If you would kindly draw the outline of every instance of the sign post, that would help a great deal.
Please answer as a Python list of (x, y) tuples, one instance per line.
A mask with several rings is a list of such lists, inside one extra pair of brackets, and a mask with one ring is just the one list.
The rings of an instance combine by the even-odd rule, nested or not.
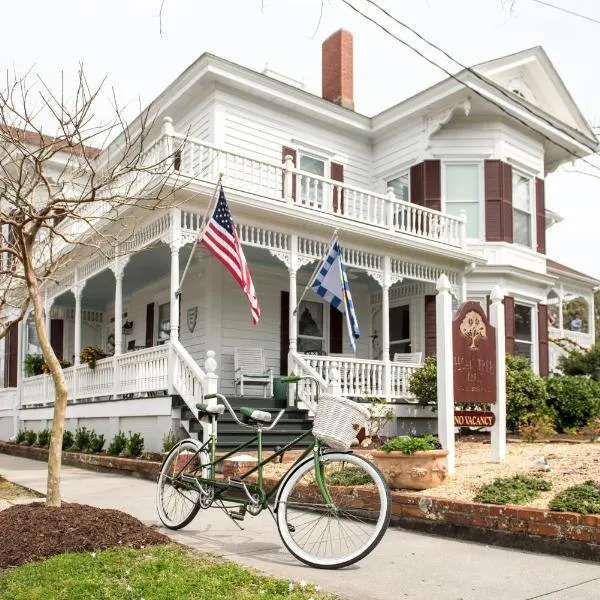
[(490, 321), (496, 329), (496, 379), (497, 401), (493, 408), (496, 419), (491, 432), (492, 458), (494, 462), (505, 462), (506, 458), (506, 376), (505, 353), (505, 316), (503, 302), (504, 294), (499, 286), (495, 286), (491, 294)]

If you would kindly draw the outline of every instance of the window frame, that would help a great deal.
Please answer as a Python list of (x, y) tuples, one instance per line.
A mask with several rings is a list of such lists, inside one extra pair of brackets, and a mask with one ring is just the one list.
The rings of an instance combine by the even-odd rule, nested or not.
[(397, 200), (409, 203), (411, 202), (410, 174), (410, 168), (406, 168), (396, 172), (394, 176), (390, 175), (386, 176), (384, 180), (385, 181), (386, 191), (391, 187), (390, 184), (392, 181), (397, 180), (406, 175), (407, 181), (406, 185), (407, 193), (407, 199), (405, 200), (395, 195), (396, 200)]
[[(534, 372), (539, 372), (538, 363), (538, 346), (539, 342), (538, 338), (537, 305), (533, 303), (515, 298), (514, 307), (514, 333), (515, 355), (522, 356), (526, 355), (516, 353), (517, 348), (517, 344), (529, 344), (531, 349), (529, 358)], [(531, 324), (531, 340), (526, 340), (518, 337), (516, 320), (517, 316), (517, 306), (525, 307), (530, 310)]]
[[(301, 338), (309, 340), (319, 340), (322, 342), (321, 355), (328, 355), (330, 350), (329, 347), (329, 317), (327, 308), (331, 304), (314, 299), (302, 300), (299, 304), (296, 317), (297, 323), (297, 340), (298, 352), (305, 353), (304, 351), (300, 350), (300, 340)], [(322, 336), (313, 336), (300, 333), (300, 319), (302, 312), (302, 306), (304, 303), (308, 303), (321, 305), (323, 318), (322, 321)]]
[(395, 353), (392, 349), (392, 346), (396, 344), (408, 344), (409, 349), (405, 352), (411, 352), (414, 345), (411, 334), (412, 325), (411, 316), (411, 303), (407, 300), (406, 302), (402, 302), (389, 307), (388, 314), (388, 323), (391, 323), (391, 314), (392, 310), (406, 307), (408, 314), (408, 338), (392, 339), (391, 326), (390, 327), (390, 336), (389, 343), (390, 357), (392, 360)]
[[(302, 146), (296, 148), (297, 154), (297, 168), (304, 173), (309, 173), (317, 177), (322, 177), (325, 179), (331, 179), (331, 160), (325, 156), (309, 150), (305, 150)], [(317, 198), (312, 199), (303, 197), (302, 185), (305, 179), (301, 179), (298, 186), (298, 199), (303, 204), (313, 205), (321, 208), (326, 204), (325, 189), (323, 182), (319, 182), (317, 193)], [(318, 174), (303, 170), (301, 166), (301, 162), (303, 157), (309, 158), (323, 163), (323, 175)]]
[[(485, 178), (483, 161), (479, 158), (462, 158), (458, 159), (449, 159), (441, 161), (441, 211), (448, 215), (448, 205), (453, 203), (448, 201), (447, 194), (447, 174), (446, 170), (448, 166), (476, 166), (478, 173), (478, 187), (479, 197), (476, 203), (479, 205), (478, 216), (478, 231), (476, 237), (470, 237), (466, 235), (467, 239), (481, 241), (485, 231)], [(474, 200), (467, 203), (475, 204)]]
[[(535, 179), (534, 175), (523, 170), (513, 167), (512, 168), (511, 188), (512, 194), (512, 201), (513, 243), (522, 247), (535, 250), (537, 246), (536, 214)], [(515, 177), (522, 177), (528, 181), (529, 199), (529, 212), (515, 206)], [(529, 215), (530, 244), (525, 244), (516, 240), (515, 221), (515, 212)]]
[[(167, 302), (155, 302), (156, 334), (156, 345), (161, 345), (169, 341), (170, 337), (170, 306), (171, 302), (167, 300)], [(161, 331), (161, 319), (160, 321), (161, 307), (168, 306), (168, 312), (168, 328), (166, 337), (162, 338), (160, 337)]]

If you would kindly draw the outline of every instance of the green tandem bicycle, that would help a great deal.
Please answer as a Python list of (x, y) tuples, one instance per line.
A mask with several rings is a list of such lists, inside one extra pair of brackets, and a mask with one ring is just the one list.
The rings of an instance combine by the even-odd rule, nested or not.
[[(281, 378), (283, 383), (296, 383), (303, 379), (313, 380), (317, 385), (315, 417), (312, 432), (308, 431), (263, 459), (262, 432), (274, 429), (286, 410), (281, 410), (274, 420), (269, 412), (242, 407), (240, 420), (225, 397), (220, 394), (204, 395), (205, 400), (218, 399), (217, 405), (198, 404), (198, 417), (208, 419), (211, 433), (203, 443), (192, 438), (179, 441), (165, 458), (158, 478), (156, 499), (159, 518), (167, 528), (178, 529), (187, 526), (202, 509), (221, 508), (236, 524), (248, 515), (255, 516), (266, 510), (273, 516), (283, 543), (296, 558), (312, 567), (334, 569), (355, 563), (370, 553), (382, 539), (390, 521), (391, 503), (389, 489), (380, 471), (367, 459), (350, 451), (350, 446), (356, 435), (356, 428), (366, 424), (368, 413), (361, 405), (343, 397), (318, 393), (320, 383), (312, 377), (289, 376)], [(241, 427), (254, 429), (256, 436), (225, 454), (217, 455), (217, 420), (226, 408)], [(257, 446), (257, 465), (238, 477), (224, 478), (218, 474), (224, 461), (253, 444)], [(315, 438), (283, 474), (283, 455), (312, 434)], [(276, 460), (280, 464), (274, 476), (265, 472), (265, 467)]]

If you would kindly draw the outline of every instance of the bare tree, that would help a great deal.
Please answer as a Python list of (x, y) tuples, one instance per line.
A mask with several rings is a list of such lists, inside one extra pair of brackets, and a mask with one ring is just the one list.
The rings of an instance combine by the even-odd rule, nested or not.
[(126, 214), (131, 205), (153, 210), (167, 205), (177, 186), (172, 185), (174, 154), (159, 143), (149, 146), (150, 140), (157, 140), (151, 109), (146, 110), (128, 127), (115, 101), (109, 122), (98, 123), (95, 114), (101, 99), (102, 84), (91, 88), (81, 68), (73, 89), (66, 92), (64, 83), (56, 94), (43, 81), (28, 74), (24, 78), (8, 74), (0, 90), (0, 339), (31, 311), (43, 356), (54, 383), (55, 403), (48, 464), (47, 505), (60, 506), (60, 475), (62, 442), (68, 390), (63, 372), (49, 339), (41, 291), (72, 258), (77, 249), (85, 245), (114, 256), (117, 245), (133, 232), (133, 226), (127, 225)]

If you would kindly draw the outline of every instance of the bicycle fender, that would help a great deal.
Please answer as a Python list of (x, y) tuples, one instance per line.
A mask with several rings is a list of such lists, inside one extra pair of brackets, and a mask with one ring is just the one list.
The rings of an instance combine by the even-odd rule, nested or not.
[[(286, 484), (294, 472), (307, 463), (313, 461), (314, 459), (313, 455), (307, 457), (303, 460), (297, 464), (287, 472), (281, 481), (278, 487), (277, 493), (275, 498), (273, 511), (276, 516), (277, 511), (281, 493)], [(322, 454), (353, 454), (352, 450), (344, 451), (327, 448), (322, 451)]]

